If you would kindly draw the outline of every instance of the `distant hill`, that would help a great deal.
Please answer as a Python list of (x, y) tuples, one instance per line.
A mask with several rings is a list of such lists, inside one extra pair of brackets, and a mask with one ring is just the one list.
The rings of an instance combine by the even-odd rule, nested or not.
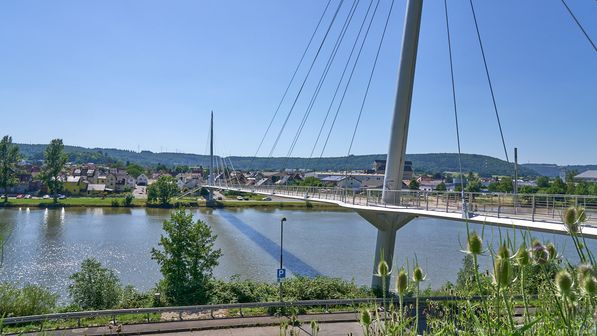
[[(75, 146), (65, 146), (65, 150), (69, 156), (71, 162), (82, 163), (91, 162), (103, 164), (113, 163), (119, 161), (123, 163), (129, 162), (147, 166), (153, 166), (159, 164), (170, 166), (180, 165), (197, 166), (209, 166), (209, 156), (205, 155), (178, 153), (156, 153), (148, 151), (137, 152), (126, 150), (103, 148), (87, 148)], [(304, 158), (273, 158), (232, 156), (227, 158), (226, 163), (232, 162), (235, 169), (281, 170), (285, 168), (298, 169), (325, 170), (359, 170), (370, 169), (374, 160), (387, 158), (385, 154), (374, 154), (372, 155), (353, 155), (348, 157)], [(434, 153), (432, 154), (408, 154), (406, 159), (413, 162), (413, 167), (416, 172), (426, 172), (430, 173), (443, 172), (458, 172), (458, 155), (453, 153)], [(472, 154), (462, 154), (463, 172), (475, 171), (482, 176), (501, 175), (513, 175), (513, 165), (499, 159), (488, 156)], [(38, 145), (20, 144), (20, 149), (25, 158), (32, 161), (43, 160), (43, 151), (47, 145)], [(520, 176), (535, 176), (539, 174), (532, 166), (523, 165), (520, 170)]]

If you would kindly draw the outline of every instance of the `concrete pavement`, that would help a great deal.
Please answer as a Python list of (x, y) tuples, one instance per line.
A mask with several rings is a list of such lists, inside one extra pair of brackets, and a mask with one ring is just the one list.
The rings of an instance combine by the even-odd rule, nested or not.
[[(42, 335), (70, 336), (85, 335), (89, 336), (110, 335), (170, 334), (191, 335), (211, 335), (215, 336), (226, 335), (280, 335), (280, 326), (283, 321), (288, 321), (287, 317), (263, 316), (258, 317), (206, 319), (169, 322), (161, 322), (115, 326), (110, 327), (106, 326), (68, 329), (28, 333), (22, 335)], [(298, 320), (303, 322), (302, 329), (295, 328), (296, 331), (300, 331), (300, 335), (310, 335), (310, 321), (317, 321), (320, 325), (319, 335), (347, 335), (351, 333), (355, 335), (362, 335), (362, 331), (358, 323), (357, 313), (335, 313), (331, 314), (313, 314), (297, 316)], [(289, 326), (288, 334), (291, 328)]]

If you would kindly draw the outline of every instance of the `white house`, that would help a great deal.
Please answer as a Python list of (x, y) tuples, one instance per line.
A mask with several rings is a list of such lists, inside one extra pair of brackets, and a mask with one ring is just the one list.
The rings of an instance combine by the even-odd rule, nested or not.
[(136, 180), (136, 184), (139, 186), (147, 186), (148, 184), (148, 179), (146, 175), (144, 174), (142, 174), (138, 176)]
[(340, 188), (350, 189), (356, 191), (360, 191), (362, 185), (360, 181), (352, 176), (330, 176), (320, 180), (325, 184), (332, 184), (337, 187)]

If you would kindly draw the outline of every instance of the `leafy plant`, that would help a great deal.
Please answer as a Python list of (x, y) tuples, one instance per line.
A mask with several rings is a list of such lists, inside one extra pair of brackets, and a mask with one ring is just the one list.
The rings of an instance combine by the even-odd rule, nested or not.
[(166, 234), (161, 236), (159, 244), (161, 249), (152, 248), (152, 259), (156, 260), (164, 277), (162, 284), (165, 291), (165, 296), (169, 303), (178, 305), (205, 304), (209, 301), (213, 277), (213, 270), (218, 264), (218, 260), (222, 253), (220, 249), (215, 249), (214, 245), (216, 237), (209, 226), (200, 220), (194, 221), (192, 214), (183, 209), (172, 212), (170, 220), (164, 221), (163, 228)]
[(73, 303), (84, 309), (109, 309), (114, 307), (119, 303), (122, 290), (120, 286), (120, 281), (113, 271), (103, 267), (99, 261), (93, 258), (88, 258), (82, 261), (80, 271), (73, 274), (70, 278), (72, 282), (68, 287), (68, 291)]

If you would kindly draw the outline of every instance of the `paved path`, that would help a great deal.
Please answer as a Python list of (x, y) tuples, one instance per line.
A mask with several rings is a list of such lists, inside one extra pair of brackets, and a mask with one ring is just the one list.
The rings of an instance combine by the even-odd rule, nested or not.
[[(215, 336), (226, 335), (280, 335), (280, 323), (289, 319), (270, 316), (260, 316), (262, 317), (228, 318), (170, 322), (160, 322), (145, 324), (123, 325), (119, 333), (116, 327), (110, 328), (106, 326), (49, 331), (44, 331), (43, 335), (69, 336), (84, 335), (90, 336), (109, 335), (171, 334), (192, 335), (211, 335)], [(354, 336), (363, 334), (357, 321), (358, 317), (356, 313), (336, 313), (332, 314), (321, 314), (299, 315), (298, 320), (305, 322), (299, 335), (310, 335), (310, 322), (314, 320), (320, 323), (320, 335), (347, 335), (352, 332)], [(43, 333), (26, 333), (25, 335), (37, 335)]]
[[(156, 334), (159, 335), (170, 335), (193, 336), (277, 336), (281, 335), (279, 326), (267, 326), (263, 327), (250, 327), (223, 329), (205, 330), (199, 331)], [(335, 323), (323, 323), (319, 325), (320, 329), (318, 335), (323, 336), (331, 336), (364, 335), (361, 326), (356, 322), (337, 322)], [(300, 328), (294, 328), (295, 332), (298, 332), (298, 335), (311, 335), (310, 323), (306, 323)], [(286, 332), (290, 335), (290, 327)]]

